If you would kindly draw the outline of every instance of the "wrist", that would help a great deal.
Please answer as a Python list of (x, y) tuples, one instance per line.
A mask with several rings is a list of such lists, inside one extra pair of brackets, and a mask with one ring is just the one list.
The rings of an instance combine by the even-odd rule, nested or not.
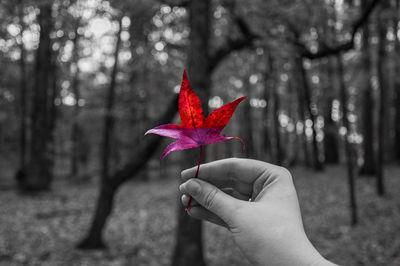
[(336, 266), (338, 265), (328, 260), (321, 256), (320, 255), (320, 259), (318, 259), (309, 266)]
[(330, 266), (335, 265), (324, 258), (315, 248), (304, 233), (300, 234), (295, 233), (290, 235), (281, 236), (281, 240), (274, 241), (260, 245), (256, 252), (254, 252), (252, 258), (249, 258), (252, 263), (257, 266), (285, 266), (289, 265), (306, 266)]
[(306, 235), (305, 234), (305, 239), (304, 248), (299, 255), (299, 260), (300, 258), (301, 263), (295, 265), (314, 266), (332, 266), (337, 265), (329, 261), (320, 254), (310, 241)]

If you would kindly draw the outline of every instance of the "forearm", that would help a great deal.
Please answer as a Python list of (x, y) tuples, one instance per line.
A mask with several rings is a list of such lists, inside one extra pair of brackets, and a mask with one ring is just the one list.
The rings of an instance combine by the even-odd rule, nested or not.
[(325, 259), (315, 248), (308, 239), (305, 234), (290, 234), (283, 237), (284, 241), (270, 239), (262, 245), (260, 245), (252, 252), (253, 256), (249, 259), (253, 265), (260, 266), (289, 266), (293, 265), (300, 266), (331, 266), (337, 265)]

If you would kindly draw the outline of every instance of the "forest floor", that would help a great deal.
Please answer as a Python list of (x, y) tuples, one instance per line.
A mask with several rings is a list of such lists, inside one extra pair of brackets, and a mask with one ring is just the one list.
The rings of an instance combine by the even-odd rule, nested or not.
[[(114, 212), (108, 223), (105, 238), (109, 248), (102, 251), (80, 251), (73, 248), (84, 235), (88, 227), (93, 210), (97, 191), (95, 184), (76, 185), (63, 181), (56, 182), (51, 192), (38, 195), (34, 197), (21, 195), (10, 189), (0, 190), (0, 266), (28, 265), (53, 266), (93, 265), (98, 266), (169, 265), (171, 254), (174, 244), (178, 187), (178, 177), (158, 179), (152, 178), (148, 181), (138, 181), (127, 184), (119, 191)], [(348, 193), (345, 171), (342, 167), (329, 167), (322, 174), (301, 168), (291, 170), (298, 192), (306, 230), (313, 243), (323, 255), (341, 265), (349, 265), (400, 266), (400, 168), (387, 167), (386, 178), (387, 196), (380, 198), (376, 195), (374, 178), (357, 178), (357, 197), (359, 205), (359, 224), (354, 227), (349, 226)], [(249, 265), (235, 246), (226, 230), (207, 223), (204, 228), (205, 255), (208, 266), (241, 265)]]

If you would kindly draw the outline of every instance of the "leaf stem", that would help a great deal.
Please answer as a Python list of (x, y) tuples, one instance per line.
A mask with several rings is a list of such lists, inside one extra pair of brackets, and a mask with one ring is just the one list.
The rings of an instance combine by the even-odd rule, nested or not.
[[(199, 170), (201, 162), (202, 155), (202, 151), (203, 145), (200, 145), (200, 150), (198, 159), (198, 163), (196, 173), (194, 178), (198, 178)], [(192, 200), (192, 196), (190, 196), (188, 203), (185, 209), (186, 213), (188, 211), (191, 205)]]

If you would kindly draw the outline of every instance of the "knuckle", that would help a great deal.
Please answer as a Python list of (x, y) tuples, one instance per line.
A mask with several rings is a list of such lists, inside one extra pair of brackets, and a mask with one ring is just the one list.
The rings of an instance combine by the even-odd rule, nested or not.
[(239, 158), (235, 157), (231, 157), (229, 163), (230, 161), (230, 166), (235, 168), (246, 160), (248, 159)]
[(207, 195), (204, 202), (204, 207), (207, 209), (211, 209), (213, 206), (215, 202), (215, 198), (218, 193), (218, 190), (215, 188), (213, 188)]
[(227, 164), (228, 170), (227, 172), (228, 176), (228, 177), (233, 178), (234, 175), (236, 171), (238, 163), (240, 159), (238, 158), (231, 158), (229, 161), (228, 166)]
[(290, 180), (292, 179), (292, 176), (290, 172), (287, 168), (283, 167), (279, 167), (278, 170), (278, 174), (279, 172), (280, 177), (285, 179)]
[(238, 162), (237, 161), (240, 159), (236, 157), (232, 157), (231, 159), (230, 157), (230, 163), (234, 164)]

